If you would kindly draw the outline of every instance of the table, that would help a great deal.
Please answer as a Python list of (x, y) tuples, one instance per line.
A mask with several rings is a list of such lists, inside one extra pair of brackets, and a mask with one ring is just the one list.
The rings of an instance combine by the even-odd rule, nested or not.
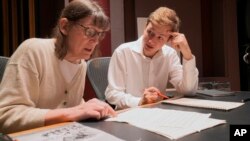
[[(246, 125), (246, 124), (250, 125), (250, 101), (244, 104), (244, 105), (237, 108), (229, 111), (225, 111), (210, 109), (195, 108), (189, 107), (181, 106), (166, 104), (155, 104), (150, 107), (156, 107), (164, 109), (172, 109), (177, 110), (190, 111), (204, 113), (212, 113), (211, 118), (222, 119), (226, 120), (228, 122), (225, 124), (219, 125), (215, 127), (204, 130), (200, 132), (189, 135), (182, 138), (178, 139), (178, 141), (207, 141), (216, 140), (229, 141), (230, 133), (229, 129), (230, 125), (237, 125), (241, 124)], [(170, 141), (170, 139), (160, 135), (141, 129), (125, 123), (110, 122), (98, 121), (82, 121), (80, 123), (90, 127), (96, 128), (111, 134), (119, 138), (129, 141), (150, 141), (154, 140), (161, 141)], [(250, 92), (235, 92), (235, 96), (217, 97), (211, 97), (207, 96), (199, 95), (193, 98), (216, 100), (230, 101), (241, 102), (241, 100), (246, 98), (250, 98)], [(19, 135), (18, 134), (11, 134), (11, 136)]]

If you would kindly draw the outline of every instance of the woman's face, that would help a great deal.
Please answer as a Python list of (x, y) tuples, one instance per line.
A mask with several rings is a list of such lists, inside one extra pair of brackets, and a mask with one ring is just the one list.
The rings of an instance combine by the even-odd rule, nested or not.
[(65, 57), (66, 60), (72, 61), (76, 61), (82, 59), (86, 60), (89, 59), (95, 48), (100, 41), (104, 38), (105, 32), (92, 24), (93, 19), (94, 18), (90, 16), (90, 17), (83, 19), (85, 20), (80, 20), (77, 22), (71, 23), (73, 24), (71, 28), (68, 30), (67, 41), (68, 49), (67, 54)]
[(169, 34), (171, 30), (170, 29), (172, 28), (164, 26), (156, 25), (150, 22), (149, 22), (147, 26), (144, 31), (143, 36), (143, 54), (148, 57), (152, 58), (163, 46), (168, 40), (170, 36), (170, 34)]

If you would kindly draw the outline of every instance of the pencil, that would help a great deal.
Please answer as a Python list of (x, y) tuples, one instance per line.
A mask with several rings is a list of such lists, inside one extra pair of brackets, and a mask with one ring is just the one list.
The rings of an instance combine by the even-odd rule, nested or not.
[(163, 98), (168, 99), (169, 97), (161, 93), (159, 93), (157, 94)]

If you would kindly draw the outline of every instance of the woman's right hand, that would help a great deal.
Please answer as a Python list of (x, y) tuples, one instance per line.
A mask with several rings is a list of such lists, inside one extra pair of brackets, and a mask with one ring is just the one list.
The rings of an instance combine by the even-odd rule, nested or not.
[(74, 121), (78, 121), (85, 120), (91, 118), (93, 118), (99, 120), (110, 116), (112, 117), (117, 115), (115, 111), (106, 103), (95, 98), (85, 102), (84, 102), (77, 106), (69, 108), (59, 109), (51, 110), (46, 114), (45, 119), (45, 125), (48, 125), (63, 122)]
[(73, 116), (70, 118), (74, 121), (84, 120), (90, 118), (99, 119), (97, 120), (102, 119), (110, 116), (112, 117), (117, 115), (115, 111), (106, 103), (95, 98), (74, 107), (73, 106), (69, 112), (70, 113), (72, 113), (68, 116)]

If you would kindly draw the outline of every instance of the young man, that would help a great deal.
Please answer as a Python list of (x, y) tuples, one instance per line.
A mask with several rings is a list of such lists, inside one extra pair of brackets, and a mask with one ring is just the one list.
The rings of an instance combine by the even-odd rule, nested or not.
[[(115, 105), (120, 109), (146, 104), (153, 103), (162, 100), (161, 93), (165, 93), (165, 91), (168, 81), (175, 87), (178, 92), (186, 95), (190, 95), (194, 94), (198, 86), (198, 71), (196, 67), (195, 57), (192, 53), (184, 34), (178, 32), (180, 23), (180, 21), (174, 10), (164, 7), (160, 7), (150, 14), (143, 35), (137, 41), (121, 44), (115, 51), (112, 56), (109, 69), (108, 76), (109, 85), (106, 90), (105, 95), (108, 102)], [(181, 65), (179, 57), (176, 51), (177, 49), (182, 53), (183, 59), (183, 66)]]

